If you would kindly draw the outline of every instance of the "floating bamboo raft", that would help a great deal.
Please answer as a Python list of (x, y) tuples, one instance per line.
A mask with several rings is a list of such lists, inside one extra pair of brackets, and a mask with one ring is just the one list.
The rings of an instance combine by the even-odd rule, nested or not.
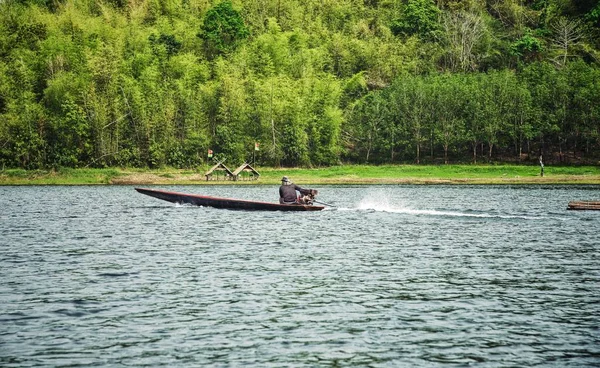
[(568, 203), (568, 210), (600, 210), (600, 201), (572, 201)]

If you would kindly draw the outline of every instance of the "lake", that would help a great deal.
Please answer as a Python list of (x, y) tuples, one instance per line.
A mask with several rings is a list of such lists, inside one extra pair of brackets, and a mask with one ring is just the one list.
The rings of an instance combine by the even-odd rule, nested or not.
[[(318, 199), (336, 206), (320, 212), (265, 212), (235, 211), (176, 205), (136, 193), (131, 186), (52, 186), (0, 187), (0, 366), (179, 366), (332, 367), (337, 366), (402, 367), (460, 366), (495, 367), (600, 367), (600, 211), (566, 211), (569, 200), (600, 200), (600, 186), (389, 186), (320, 186)], [(277, 202), (277, 186), (156, 186), (172, 191)]]

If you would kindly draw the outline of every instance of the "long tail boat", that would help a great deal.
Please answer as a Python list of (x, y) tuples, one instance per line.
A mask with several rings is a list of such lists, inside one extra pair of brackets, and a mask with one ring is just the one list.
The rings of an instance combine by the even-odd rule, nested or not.
[(600, 201), (572, 201), (568, 203), (568, 205), (567, 209), (570, 210), (600, 210)]
[(189, 204), (198, 206), (211, 207), (223, 209), (242, 210), (277, 211), (319, 211), (324, 209), (324, 207), (310, 204), (284, 204), (265, 202), (242, 200), (238, 199), (224, 198), (167, 191), (142, 188), (134, 188), (138, 192), (153, 197), (173, 203), (184, 204)]

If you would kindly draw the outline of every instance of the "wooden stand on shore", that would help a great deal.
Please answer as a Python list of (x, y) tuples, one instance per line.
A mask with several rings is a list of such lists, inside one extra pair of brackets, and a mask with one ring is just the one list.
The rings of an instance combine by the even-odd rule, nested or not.
[(230, 180), (233, 178), (233, 174), (231, 170), (221, 162), (217, 162), (207, 173), (206, 171), (205, 176), (207, 181), (212, 180), (219, 180), (219, 173), (223, 173), (223, 179), (221, 180)]
[(600, 201), (572, 201), (568, 203), (568, 210), (600, 210)]

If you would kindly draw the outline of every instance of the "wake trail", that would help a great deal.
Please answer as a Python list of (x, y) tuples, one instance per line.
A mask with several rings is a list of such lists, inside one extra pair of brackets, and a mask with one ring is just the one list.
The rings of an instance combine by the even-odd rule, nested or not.
[[(453, 217), (468, 218), (493, 219), (508, 219), (531, 220), (544, 220), (551, 219), (549, 216), (536, 216), (516, 214), (503, 214), (479, 212), (470, 212), (471, 210), (461, 211), (426, 209), (416, 209), (401, 205), (393, 205), (380, 198), (379, 200), (363, 200), (354, 208), (339, 208), (339, 210), (346, 211), (359, 211), (378, 212), (423, 216)], [(559, 218), (552, 218), (560, 220)]]
[(470, 213), (454, 211), (429, 210), (425, 210), (406, 208), (378, 208), (358, 207), (353, 210), (366, 211), (381, 212), (405, 214), (413, 215), (428, 216), (455, 217), (480, 218), (515, 219), (533, 220), (548, 219), (548, 217), (542, 216), (514, 215), (493, 214), (487, 213)]

